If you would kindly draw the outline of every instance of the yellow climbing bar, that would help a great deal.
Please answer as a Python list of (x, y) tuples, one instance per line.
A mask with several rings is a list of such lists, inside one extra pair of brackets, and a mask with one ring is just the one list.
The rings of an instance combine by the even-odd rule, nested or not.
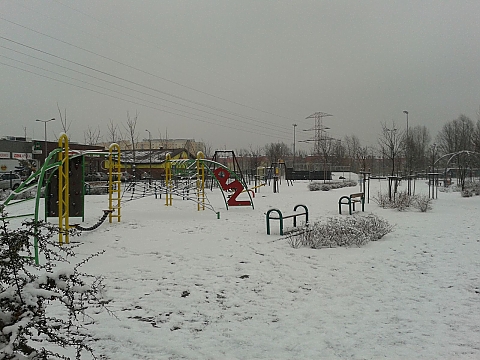
[(205, 166), (203, 160), (205, 157), (202, 151), (197, 152), (196, 168), (197, 166), (197, 181), (196, 185), (197, 195), (197, 211), (205, 210)]
[[(119, 223), (121, 219), (121, 154), (120, 145), (114, 143), (109, 146), (109, 158), (108, 162), (109, 178), (108, 188), (109, 198), (109, 223), (113, 223), (112, 222), (115, 217)], [(113, 158), (115, 154), (116, 158)]]
[(59, 244), (62, 245), (65, 238), (65, 243), (69, 244), (69, 142), (66, 134), (62, 134), (59, 139), (58, 146), (63, 150), (58, 153), (59, 166), (58, 169), (58, 210), (59, 240)]

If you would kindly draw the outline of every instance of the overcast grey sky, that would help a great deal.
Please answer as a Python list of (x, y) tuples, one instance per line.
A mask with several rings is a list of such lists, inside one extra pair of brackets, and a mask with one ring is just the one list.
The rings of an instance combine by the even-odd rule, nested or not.
[[(364, 145), (376, 145), (382, 122), (395, 123), (401, 131), (406, 125), (404, 110), (409, 110), (409, 126), (426, 125), (434, 137), (445, 123), (464, 113), (476, 121), (480, 100), (480, 1), (422, 1), (418, 0), (386, 1), (337, 0), (333, 1), (225, 0), (170, 1), (154, 0), (0, 0), (0, 55), (1, 95), (0, 135), (28, 136), (43, 140), (43, 125), (34, 119), (59, 118), (57, 103), (63, 112), (66, 108), (71, 141), (83, 142), (85, 129), (99, 126), (104, 139), (108, 140), (107, 124), (111, 120), (123, 129), (128, 111), (132, 116), (138, 111), (138, 131), (140, 138), (148, 138), (147, 128), (157, 138), (192, 138), (222, 149), (256, 148), (267, 143), (281, 141), (291, 145), (293, 141), (293, 123), (298, 125), (296, 129), (297, 149), (312, 150), (313, 144), (299, 142), (313, 138), (314, 133), (302, 130), (314, 127), (313, 121), (304, 118), (318, 111), (333, 114), (324, 121), (331, 136), (337, 138), (356, 134)], [(63, 130), (58, 120), (48, 124), (48, 136), (51, 140)]]

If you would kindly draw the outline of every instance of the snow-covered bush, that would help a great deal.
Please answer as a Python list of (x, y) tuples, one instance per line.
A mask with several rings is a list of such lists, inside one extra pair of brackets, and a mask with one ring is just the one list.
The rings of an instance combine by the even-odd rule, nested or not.
[(413, 207), (421, 211), (421, 212), (425, 212), (432, 209), (431, 202), (432, 204), (432, 200), (425, 195), (410, 195), (405, 191), (399, 192), (390, 198), (388, 194), (379, 192), (373, 199), (380, 207), (385, 208), (389, 208), (396, 209), (399, 211), (405, 211), (411, 207)]
[(391, 201), (387, 193), (383, 193), (379, 192), (378, 193), (377, 195), (373, 197), (373, 201), (377, 203), (377, 205), (381, 207), (382, 208), (390, 208), (391, 206)]
[(394, 200), (393, 207), (395, 208), (399, 211), (404, 211), (408, 209), (414, 202), (414, 197), (416, 196), (411, 195), (406, 191), (401, 191), (403, 192), (398, 192), (395, 197), (395, 202)]
[(383, 219), (373, 214), (364, 216), (360, 215), (356, 215), (349, 217), (332, 217), (327, 219), (326, 222), (316, 222), (305, 227), (303, 231), (291, 234), (287, 236), (287, 241), (293, 248), (308, 247), (316, 249), (327, 247), (350, 246), (361, 246), (369, 242), (378, 240), (393, 230), (393, 226)]
[(426, 195), (422, 194), (423, 195), (416, 195), (414, 196), (413, 205), (414, 207), (422, 212), (427, 212), (427, 211), (432, 209), (431, 202), (432, 204), (433, 199)]
[(355, 186), (358, 184), (357, 183), (353, 181), (341, 182), (336, 182), (326, 183), (318, 182), (313, 181), (308, 184), (308, 189), (311, 191), (328, 191), (332, 189), (336, 189), (346, 187), (350, 187)]
[[(5, 360), (36, 359), (71, 359), (65, 354), (72, 353), (77, 360), (87, 353), (95, 357), (91, 345), (93, 338), (89, 334), (84, 319), (90, 319), (89, 311), (94, 307), (104, 308), (106, 301), (102, 299), (103, 287), (101, 278), (80, 272), (80, 267), (97, 253), (74, 266), (69, 266), (56, 270), (59, 264), (69, 265), (67, 259), (74, 255), (71, 245), (67, 246), (60, 246), (48, 241), (59, 229), (53, 225), (42, 222), (25, 221), (20, 229), (13, 230), (9, 228), (9, 224), (3, 211), (0, 222), (0, 358)], [(34, 265), (32, 240), (36, 236), (40, 253), (45, 260), (42, 265)], [(64, 316), (56, 318), (50, 308), (55, 308), (55, 313), (62, 312)]]
[(464, 185), (464, 189), (461, 195), (463, 196), (461, 197), (470, 197), (474, 195), (480, 195), (480, 182), (476, 181), (466, 181)]
[[(15, 194), (15, 200), (28, 199), (30, 199), (35, 198), (37, 189), (36, 188), (25, 191), (23, 191), (19, 194)], [(6, 189), (4, 190), (0, 190), (0, 201), (6, 200), (8, 196), (9, 197), (13, 191), (10, 189)], [(43, 190), (40, 195), (43, 196)]]

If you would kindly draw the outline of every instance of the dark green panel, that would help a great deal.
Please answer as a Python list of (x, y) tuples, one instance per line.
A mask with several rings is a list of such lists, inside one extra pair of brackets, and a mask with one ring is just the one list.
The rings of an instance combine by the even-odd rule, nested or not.
[[(69, 159), (69, 217), (84, 217), (84, 201), (83, 186), (84, 182), (83, 161), (83, 156), (74, 157)], [(58, 217), (58, 168), (56, 168), (50, 178), (46, 188), (46, 209), (47, 217)]]

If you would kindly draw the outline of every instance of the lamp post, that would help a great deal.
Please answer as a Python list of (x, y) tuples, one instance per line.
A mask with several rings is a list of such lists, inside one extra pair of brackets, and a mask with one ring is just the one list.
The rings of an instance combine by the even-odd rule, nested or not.
[(151, 142), (151, 133), (147, 128), (146, 130), (149, 135), (149, 176), (149, 183), (151, 183), (152, 179), (152, 162), (151, 157), (152, 153)]
[(435, 171), (435, 157), (436, 143), (433, 144), (432, 153), (432, 173), (436, 172)]
[(409, 127), (408, 122), (409, 112), (406, 110), (404, 110), (403, 113), (406, 114), (406, 165), (407, 175), (411, 174), (410, 173), (409, 164)]
[(296, 128), (297, 124), (292, 124), (293, 126), (293, 165), (292, 169), (294, 172), (296, 151), (295, 147), (296, 143), (295, 137), (296, 133)]
[(55, 120), (55, 118), (51, 118), (53, 119), (45, 120), (36, 119), (37, 122), (43, 122), (44, 124), (44, 163), (47, 157), (47, 123)]

